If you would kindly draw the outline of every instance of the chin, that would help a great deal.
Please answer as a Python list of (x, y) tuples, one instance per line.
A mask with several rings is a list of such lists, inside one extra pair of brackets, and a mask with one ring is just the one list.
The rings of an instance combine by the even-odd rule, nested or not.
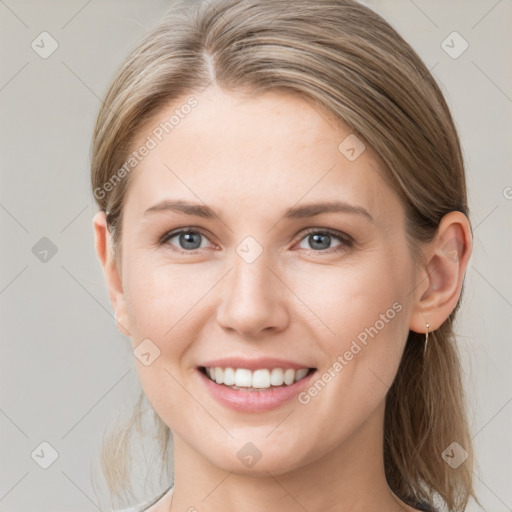
[[(289, 454), (281, 456), (275, 454), (270, 455), (262, 455), (261, 459), (251, 464), (253, 465), (242, 463), (238, 458), (222, 461), (218, 467), (224, 470), (241, 476), (268, 477), (269, 474), (277, 476), (278, 475), (287, 473), (296, 469), (301, 466), (301, 463)], [(293, 465), (291, 462), (293, 459)]]
[(262, 439), (259, 443), (257, 439), (253, 443), (249, 441), (245, 442), (231, 442), (228, 447), (217, 443), (215, 452), (203, 452), (203, 457), (216, 467), (225, 471), (239, 475), (259, 477), (268, 477), (269, 473), (273, 475), (284, 474), (299, 468), (316, 458), (310, 454), (299, 452), (298, 448), (294, 446), (285, 449), (269, 439)]

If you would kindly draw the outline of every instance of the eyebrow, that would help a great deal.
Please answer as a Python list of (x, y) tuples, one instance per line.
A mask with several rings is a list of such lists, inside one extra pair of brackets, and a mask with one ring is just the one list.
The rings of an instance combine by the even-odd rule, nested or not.
[[(373, 217), (365, 208), (340, 201), (335, 201), (331, 202), (322, 202), (290, 207), (283, 214), (283, 218), (296, 219), (312, 217), (324, 213), (346, 213), (362, 215), (372, 222), (374, 222)], [(145, 211), (143, 215), (164, 211), (169, 211), (207, 218), (214, 218), (218, 217), (212, 209), (206, 205), (178, 200), (175, 201), (166, 199), (152, 206)]]

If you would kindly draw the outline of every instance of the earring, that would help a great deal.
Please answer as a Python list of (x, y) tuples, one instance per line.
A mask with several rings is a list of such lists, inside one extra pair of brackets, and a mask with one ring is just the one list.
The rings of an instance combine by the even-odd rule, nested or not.
[(426, 327), (427, 329), (425, 338), (424, 351), (424, 356), (425, 356), (428, 344), (428, 339), (430, 323), (426, 323)]

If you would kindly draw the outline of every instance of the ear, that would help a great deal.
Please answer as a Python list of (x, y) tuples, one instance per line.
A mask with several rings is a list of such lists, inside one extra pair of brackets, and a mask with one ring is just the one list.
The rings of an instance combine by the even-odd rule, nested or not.
[(117, 326), (121, 333), (127, 336), (130, 336), (129, 322), (126, 310), (126, 303), (122, 285), (121, 273), (117, 263), (114, 258), (112, 238), (106, 222), (106, 214), (103, 210), (94, 215), (93, 221), (95, 236), (95, 247), (98, 258), (102, 266), (106, 282), (111, 303), (115, 313), (115, 318)]
[(445, 215), (441, 221), (437, 231), (436, 237), (422, 248), (426, 263), (422, 264), (417, 274), (417, 284), (409, 329), (418, 333), (427, 333), (426, 323), (430, 324), (428, 329), (429, 333), (439, 328), (448, 317), (455, 307), (460, 296), (465, 272), (472, 252), (472, 236), (471, 229), (468, 219), (462, 212), (452, 211)]

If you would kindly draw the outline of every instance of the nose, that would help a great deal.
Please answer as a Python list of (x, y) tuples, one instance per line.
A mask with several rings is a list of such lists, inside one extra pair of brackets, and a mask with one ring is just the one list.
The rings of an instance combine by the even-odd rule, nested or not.
[(227, 275), (221, 288), (222, 300), (217, 311), (217, 322), (226, 330), (236, 331), (241, 336), (252, 339), (285, 329), (289, 321), (289, 313), (285, 305), (287, 288), (276, 274), (276, 271), (269, 267), (265, 252), (251, 264), (236, 256), (234, 260), (234, 268)]

